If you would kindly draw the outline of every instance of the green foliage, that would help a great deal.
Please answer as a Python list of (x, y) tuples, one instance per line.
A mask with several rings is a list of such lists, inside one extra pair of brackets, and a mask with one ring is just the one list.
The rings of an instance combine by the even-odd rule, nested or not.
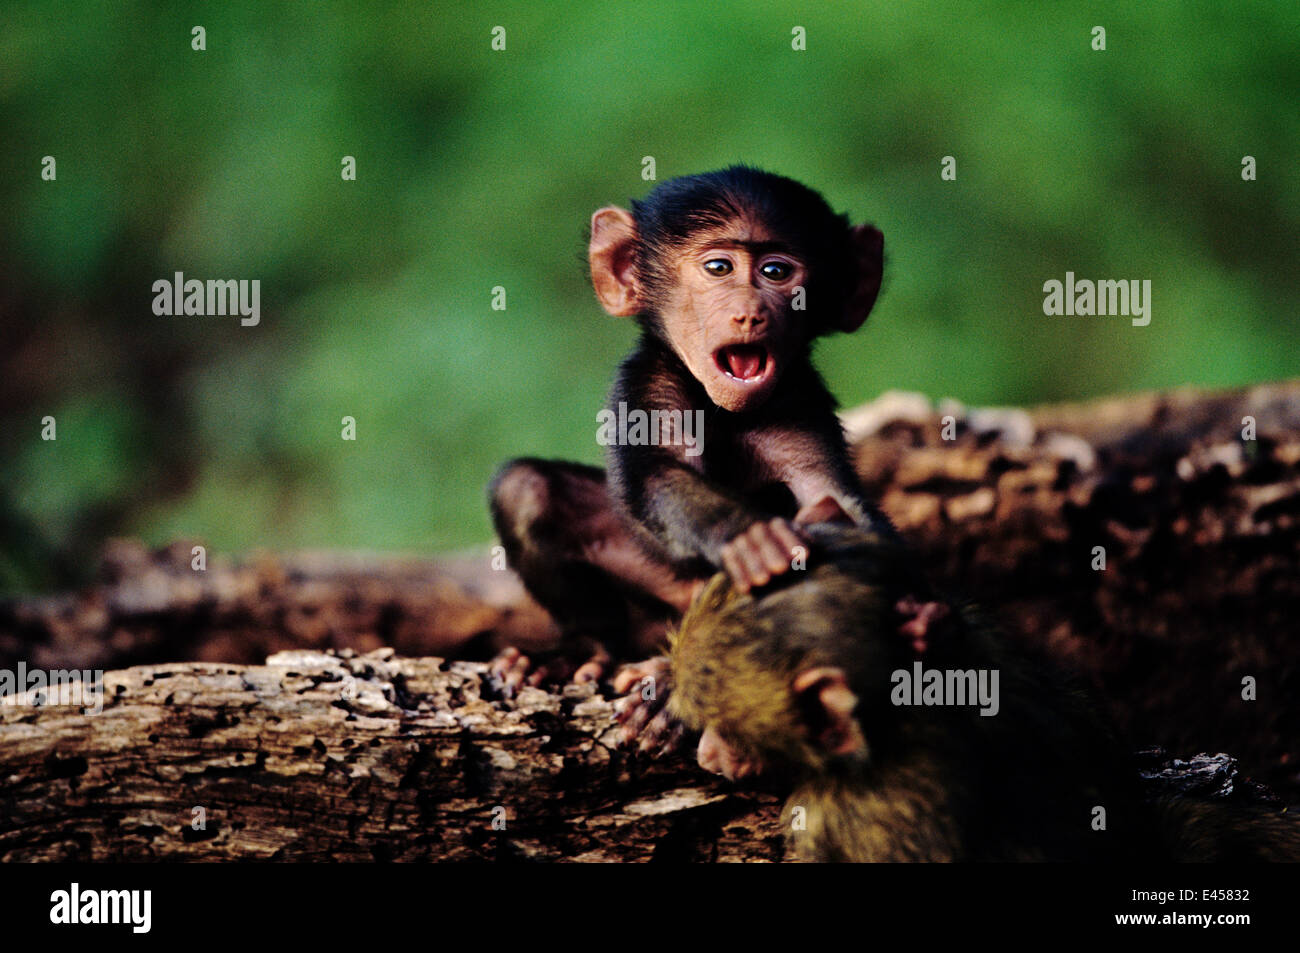
[[(896, 387), (978, 403), (1026, 403), (1180, 384), (1231, 385), (1295, 375), (1300, 336), (1296, 313), (1300, 9), (1293, 3), (1103, 5), (776, 3), (502, 3), (453, 11), (428, 4), (233, 2), (193, 7), (9, 2), (0, 36), (0, 98), (3, 304), (0, 338), (0, 588), (66, 585), (58, 564), (84, 572), (105, 534), (199, 538), (218, 550), (328, 546), (434, 551), (489, 537), (482, 487), (499, 460), (524, 453), (599, 461), (594, 417), (634, 328), (599, 311), (586, 284), (582, 255), (586, 220), (596, 207), (642, 195), (641, 157), (655, 156), (659, 179), (743, 160), (805, 180), (851, 216), (880, 224), (888, 241), (887, 289), (865, 330), (821, 345), (819, 362), (845, 405)], [(261, 279), (262, 324), (243, 329), (236, 318), (153, 316), (151, 283), (179, 270), (189, 277)], [(1153, 321), (1042, 315), (1043, 282), (1069, 270), (1081, 277), (1151, 279)], [(39, 440), (45, 413), (59, 419), (58, 442)], [(957, 181), (939, 181), (940, 157), (957, 157)], [(1241, 181), (1241, 156), (1258, 158), (1259, 181)], [(358, 181), (340, 180), (341, 156), (357, 156)], [(42, 156), (58, 159), (57, 182), (39, 180)], [(358, 419), (358, 440), (339, 439), (342, 416)], [(207, 52), (190, 50), (190, 29), (206, 27)], [(1107, 51), (1090, 49), (1093, 25), (1107, 27)], [(792, 26), (807, 28), (807, 51), (791, 50)], [(507, 50), (489, 49), (494, 25), (506, 27)], [(507, 288), (507, 311), (489, 307), (496, 285)]]

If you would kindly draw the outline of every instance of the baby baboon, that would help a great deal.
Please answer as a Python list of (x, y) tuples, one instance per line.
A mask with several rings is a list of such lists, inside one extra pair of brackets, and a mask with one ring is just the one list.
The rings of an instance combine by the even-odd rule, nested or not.
[(857, 526), (820, 524), (806, 528), (822, 558), (805, 571), (786, 574), (764, 588), (742, 593), (725, 574), (716, 574), (686, 614), (672, 641), (672, 713), (701, 732), (700, 763), (733, 776), (761, 767), (788, 776), (795, 786), (783, 813), (793, 856), (812, 861), (986, 861), (1121, 859), (1300, 859), (1300, 829), (1292, 817), (1198, 802), (1152, 805), (1142, 802), (1132, 761), (1087, 695), (1050, 665), (1017, 648), (971, 606), (947, 608), (935, 600), (895, 539)]

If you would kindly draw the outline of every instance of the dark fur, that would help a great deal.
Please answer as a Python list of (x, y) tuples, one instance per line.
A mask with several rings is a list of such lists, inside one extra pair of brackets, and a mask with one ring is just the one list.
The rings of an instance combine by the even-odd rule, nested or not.
[[(733, 749), (788, 777), (793, 790), (783, 815), (794, 857), (814, 861), (959, 861), (1171, 859), (1300, 859), (1300, 826), (1287, 816), (1196, 801), (1154, 807), (1141, 802), (1131, 759), (1085, 692), (1044, 661), (1018, 650), (972, 607), (962, 607), (934, 637), (922, 660), (926, 668), (999, 670), (1001, 711), (983, 718), (976, 708), (893, 706), (891, 672), (910, 668), (917, 655), (898, 631), (897, 600), (905, 594), (929, 596), (894, 541), (857, 529), (817, 527), (825, 556), (819, 564), (757, 593), (740, 596), (722, 573), (713, 578), (673, 638), (671, 710), (692, 729), (714, 728)], [(866, 740), (865, 756), (830, 756), (815, 743), (816, 715), (791, 690), (797, 672), (823, 665), (843, 669), (858, 700), (855, 716)], [(795, 832), (789, 827), (795, 808), (804, 808), (808, 829)], [(1107, 830), (1092, 830), (1092, 808), (1106, 808)]]

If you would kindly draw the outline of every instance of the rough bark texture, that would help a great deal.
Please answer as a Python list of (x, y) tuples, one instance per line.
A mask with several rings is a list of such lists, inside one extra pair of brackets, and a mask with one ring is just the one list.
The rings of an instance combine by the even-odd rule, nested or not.
[[(924, 401), (883, 400), (859, 411), (858, 466), (872, 490), (925, 558), (933, 576), (992, 609), (1008, 630), (1090, 675), (1136, 744), (1161, 744), (1175, 751), (1231, 750), (1249, 771), (1283, 791), (1293, 803), (1300, 794), (1300, 381), (1222, 393), (1187, 390), (1049, 407), (1030, 412), (941, 409), (927, 413)], [(954, 444), (941, 439), (939, 418), (947, 410), (967, 425)], [(1093, 570), (1093, 547), (1105, 547), (1106, 570)], [(1244, 677), (1254, 678), (1255, 701), (1242, 699)], [(1256, 440), (1242, 440), (1244, 418), (1252, 418)]]
[[(750, 790), (737, 791), (680, 755), (655, 761), (620, 750), (615, 745), (611, 702), (591, 686), (569, 686), (559, 693), (527, 688), (512, 700), (493, 696), (483, 663), (401, 658), (384, 649), (364, 655), (297, 650), (276, 654), (263, 667), (192, 663), (138, 667), (106, 674), (102, 707), (70, 692), (34, 692), (0, 706), (0, 861), (288, 860), (777, 861), (785, 856), (776, 795)], [(1186, 793), (1257, 805), (1271, 800), (1225, 754), (1178, 761), (1155, 749), (1140, 758), (1141, 778), (1151, 796)]]
[[(118, 701), (93, 718), (60, 709), (0, 708), (0, 856), (199, 856), (358, 857), (565, 856), (775, 858), (774, 797), (735, 797), (682, 760), (646, 765), (608, 745), (609, 705), (599, 694), (528, 692), (517, 708), (484, 698), (479, 668), (377, 655), (341, 660), (320, 653), (328, 647), (483, 658), (505, 641), (540, 647), (555, 638), (550, 622), (508, 572), (491, 571), (486, 553), (440, 561), (324, 554), (265, 556), (235, 565), (214, 554), (206, 572), (191, 570), (188, 542), (154, 553), (122, 541), (106, 551), (101, 585), (67, 596), (19, 599), (0, 604), (0, 667), (103, 668), (153, 664), (107, 676)], [(1179, 753), (1227, 750), (1294, 804), (1300, 791), (1295, 749), (1300, 717), (1300, 381), (1225, 393), (1176, 392), (1025, 411), (970, 410), (892, 394), (845, 416), (862, 476), (941, 582), (995, 610), (1009, 631), (1090, 674), (1137, 745), (1159, 744)], [(265, 668), (240, 668), (286, 648), (313, 650)], [(189, 831), (190, 809), (207, 805), (210, 833)], [(490, 811), (505, 806), (508, 831), (492, 831)], [(1241, 697), (1246, 675), (1256, 680), (1256, 701)], [(1242, 439), (1245, 417), (1252, 417), (1256, 439)], [(1098, 545), (1105, 548), (1105, 570), (1093, 569)]]
[(303, 650), (278, 653), (263, 667), (194, 663), (137, 667), (107, 674), (103, 712), (88, 715), (71, 706), (0, 705), (0, 861), (213, 859), (278, 860), (773, 860), (781, 857), (777, 797), (758, 793), (728, 794), (728, 786), (679, 757), (655, 761), (615, 749), (611, 702), (589, 687), (570, 686), (559, 693), (527, 688), (511, 701), (491, 697), (483, 663), (399, 658), (387, 649), (351, 658)]

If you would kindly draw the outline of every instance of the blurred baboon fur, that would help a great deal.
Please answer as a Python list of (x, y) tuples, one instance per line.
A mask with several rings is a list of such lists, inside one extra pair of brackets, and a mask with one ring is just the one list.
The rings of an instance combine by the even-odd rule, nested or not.
[[(715, 735), (740, 758), (794, 785), (783, 814), (791, 856), (806, 861), (1019, 861), (1157, 859), (1204, 861), (1300, 859), (1300, 827), (1292, 815), (1191, 799), (1144, 803), (1133, 759), (1086, 692), (1049, 662), (1013, 645), (986, 616), (970, 604), (958, 606), (928, 632), (923, 651), (901, 634), (907, 623), (899, 608), (933, 598), (897, 540), (859, 527), (823, 524), (808, 527), (817, 557), (805, 571), (784, 575), (765, 588), (741, 594), (722, 572), (713, 577), (672, 636), (672, 711), (689, 726)], [(892, 673), (911, 670), (917, 659), (929, 670), (997, 670), (1000, 709), (986, 717), (974, 706), (892, 704)]]

